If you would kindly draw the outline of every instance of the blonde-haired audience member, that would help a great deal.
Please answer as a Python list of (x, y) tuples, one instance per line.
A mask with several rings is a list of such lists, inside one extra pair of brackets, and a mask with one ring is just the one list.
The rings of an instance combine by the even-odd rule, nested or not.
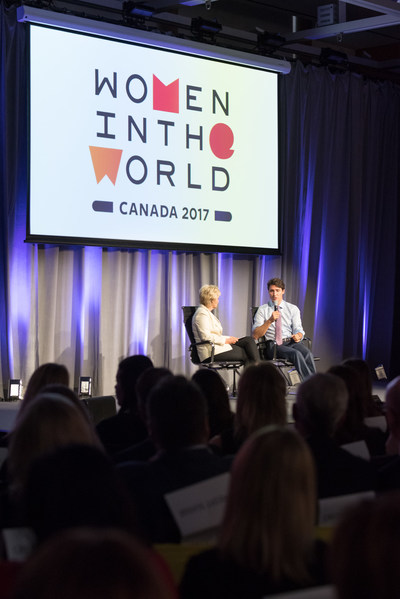
[(46, 386), (52, 384), (59, 384), (68, 387), (70, 378), (68, 370), (64, 365), (50, 362), (41, 365), (34, 371), (29, 380), (24, 394), (24, 398), (22, 402), (17, 415), (18, 420), (22, 415), (32, 399)]
[(18, 525), (19, 503), (30, 468), (35, 459), (59, 447), (71, 444), (86, 444), (101, 447), (94, 428), (81, 409), (63, 396), (55, 393), (39, 393), (35, 398), (31, 400), (17, 422), (12, 432), (7, 461), (7, 472), (6, 491), (3, 495), (3, 510), (2, 519), (12, 519), (7, 524)]
[(226, 509), (217, 546), (190, 559), (186, 568), (181, 586), (181, 598), (186, 599), (218, 599), (222, 597), (260, 599), (267, 595), (325, 583), (325, 544), (314, 540), (314, 527), (316, 515), (316, 485), (313, 459), (305, 442), (295, 431), (282, 427), (266, 427), (255, 433), (241, 448), (234, 461)]
[(286, 392), (286, 383), (280, 371), (271, 362), (263, 361), (256, 364), (249, 365), (242, 374), (239, 381), (237, 403), (233, 426), (211, 440), (212, 448), (216, 447), (224, 455), (236, 453), (244, 441), (257, 430), (268, 425), (285, 425), (287, 421)]
[(330, 551), (330, 559), (332, 578), (336, 588), (338, 599), (393, 599), (399, 595), (400, 581), (400, 496), (399, 492), (392, 492), (371, 500), (366, 500), (348, 509), (336, 528)]

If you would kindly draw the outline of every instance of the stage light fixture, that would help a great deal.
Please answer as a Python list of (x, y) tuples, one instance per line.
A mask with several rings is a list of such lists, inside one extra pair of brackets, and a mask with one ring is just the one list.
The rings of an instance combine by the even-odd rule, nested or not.
[(381, 364), (375, 368), (375, 372), (378, 380), (382, 380), (387, 379), (387, 376), (383, 365)]
[(10, 379), (9, 381), (8, 394), (8, 400), (10, 401), (14, 401), (21, 400), (22, 398), (23, 389), (22, 380), (20, 379)]
[(282, 46), (286, 44), (286, 40), (282, 35), (270, 33), (266, 31), (257, 31), (257, 49), (260, 54), (264, 54), (268, 55), (272, 54), (278, 50)]
[(88, 376), (81, 376), (79, 379), (79, 397), (92, 397), (92, 377)]
[(178, 3), (181, 5), (188, 6), (194, 6), (201, 5), (203, 4), (207, 10), (210, 10), (211, 6), (211, 4), (218, 0), (182, 0)]
[(123, 3), (123, 12), (124, 16), (129, 17), (136, 17), (149, 18), (155, 13), (155, 8), (145, 4), (129, 0), (129, 1)]
[(320, 62), (321, 66), (329, 66), (345, 68), (349, 67), (349, 63), (347, 54), (339, 51), (334, 50), (330, 48), (322, 48), (320, 55)]
[(200, 17), (192, 18), (191, 23), (191, 30), (192, 34), (199, 36), (205, 35), (214, 36), (221, 31), (222, 25), (215, 20), (206, 20)]

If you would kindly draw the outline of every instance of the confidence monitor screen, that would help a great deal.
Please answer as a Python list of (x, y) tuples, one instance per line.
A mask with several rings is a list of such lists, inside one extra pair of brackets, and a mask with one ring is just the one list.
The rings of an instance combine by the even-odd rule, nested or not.
[(27, 242), (79, 243), (92, 245), (265, 253), (278, 252), (278, 138), (277, 73), (213, 58), (69, 30), (30, 24), (30, 183)]

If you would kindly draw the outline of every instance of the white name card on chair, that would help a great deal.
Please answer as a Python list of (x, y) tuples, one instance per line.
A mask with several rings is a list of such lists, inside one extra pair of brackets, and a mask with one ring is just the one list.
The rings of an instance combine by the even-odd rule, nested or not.
[(381, 429), (380, 430), (385, 433), (387, 430), (387, 421), (385, 415), (381, 415), (379, 416), (368, 417), (364, 419), (364, 421), (365, 425), (369, 427)]
[(343, 449), (355, 456), (363, 459), (369, 461), (371, 456), (365, 441), (357, 441), (347, 444), (341, 445), (342, 449)]
[(376, 496), (373, 490), (363, 492), (338, 496), (321, 499), (319, 501), (319, 517), (318, 524), (321, 526), (331, 526), (335, 525), (343, 512), (345, 510), (352, 505), (366, 499), (372, 499)]
[(27, 527), (18, 527), (14, 528), (6, 528), (2, 530), (2, 537), (5, 548), (6, 556), (7, 560), (21, 562), (25, 562), (30, 555), (36, 542), (36, 538), (32, 529)]
[(165, 499), (177, 524), (183, 538), (193, 535), (200, 532), (217, 528), (221, 522), (224, 511), (228, 490), (230, 475), (228, 472), (167, 494), (165, 495)]

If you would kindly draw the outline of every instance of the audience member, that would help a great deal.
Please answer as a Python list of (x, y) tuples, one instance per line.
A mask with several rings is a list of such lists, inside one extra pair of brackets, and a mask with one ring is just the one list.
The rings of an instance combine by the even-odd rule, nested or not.
[(362, 378), (358, 371), (354, 368), (342, 364), (331, 367), (328, 372), (339, 377), (345, 382), (349, 396), (347, 408), (344, 416), (341, 420), (336, 429), (334, 435), (334, 439), (341, 445), (358, 441), (364, 441), (371, 456), (380, 456), (385, 454), (385, 450), (386, 434), (378, 428), (367, 426), (364, 421), (366, 412), (363, 397), (363, 385)]
[[(47, 384), (42, 387), (40, 392), (41, 394), (45, 393), (64, 397), (67, 401), (72, 403), (82, 414), (87, 421), (91, 424), (91, 420), (84, 405), (73, 390), (64, 384), (58, 383), (50, 383), (52, 384)], [(0, 483), (2, 484), (7, 481), (8, 477), (7, 471), (8, 467), (8, 459), (6, 458), (3, 462), (0, 469)], [(27, 403), (23, 402), (20, 408), (16, 420), (17, 424), (22, 417), (26, 409), (30, 404), (33, 398), (31, 395)], [(10, 442), (12, 432), (7, 435), (7, 446)]]
[(255, 431), (267, 425), (284, 425), (287, 420), (286, 395), (286, 383), (280, 372), (272, 363), (264, 361), (248, 366), (241, 375), (239, 382), (237, 404), (233, 427), (224, 431), (217, 437), (211, 440), (211, 444), (217, 448), (223, 455), (227, 455), (236, 453), (244, 441)]
[(389, 455), (400, 455), (400, 376), (392, 380), (388, 385), (386, 389), (386, 415), (389, 434), (386, 445), (386, 453)]
[[(23, 400), (20, 403), (16, 418), (17, 421), (22, 415), (32, 399), (48, 384), (59, 384), (68, 387), (69, 383), (69, 374), (67, 368), (63, 365), (55, 363), (45, 363), (38, 367), (31, 376), (26, 387)], [(11, 434), (7, 433), (2, 435), (0, 442), (0, 447), (5, 447), (9, 446)], [(0, 476), (4, 477), (3, 471)]]
[(101, 449), (88, 445), (73, 444), (57, 448), (34, 461), (29, 471), (22, 499), (23, 513), (26, 524), (34, 530), (38, 543), (42, 543), (51, 536), (65, 529), (82, 526), (91, 527), (113, 527), (137, 535), (139, 530), (132, 502), (115, 470), (114, 465), (109, 457)]
[(164, 498), (165, 494), (226, 472), (230, 469), (231, 460), (214, 455), (207, 446), (209, 435), (206, 400), (197, 385), (181, 376), (170, 376), (162, 379), (153, 389), (148, 399), (148, 424), (150, 435), (157, 448), (157, 454), (148, 462), (128, 462), (118, 465), (118, 470), (135, 502), (139, 518), (152, 542), (180, 542), (180, 533)]
[(36, 369), (29, 379), (24, 395), (24, 398), (19, 409), (18, 418), (23, 414), (25, 409), (29, 404), (29, 403), (46, 385), (53, 384), (60, 384), (69, 387), (69, 374), (67, 368), (63, 365), (55, 363), (44, 363)]
[(350, 508), (345, 514), (336, 528), (331, 547), (331, 570), (333, 582), (336, 588), (338, 599), (392, 599), (398, 596), (400, 585), (400, 493), (390, 493), (372, 500), (364, 501)]
[(210, 439), (224, 431), (232, 427), (234, 415), (230, 407), (229, 398), (224, 382), (218, 372), (207, 368), (200, 368), (193, 374), (192, 379), (201, 389), (207, 401), (210, 432)]
[(133, 537), (119, 530), (111, 530), (76, 529), (61, 533), (42, 545), (24, 566), (15, 592), (14, 599), (164, 599), (174, 599), (178, 596), (169, 573), (151, 550), (137, 542)]
[(376, 483), (374, 467), (369, 462), (353, 455), (341, 448), (334, 440), (335, 431), (346, 412), (348, 401), (348, 394), (346, 386), (342, 379), (330, 373), (318, 373), (301, 383), (298, 389), (293, 411), (297, 429), (305, 438), (314, 457), (317, 473), (318, 494), (319, 498), (348, 494), (374, 489)]
[(92, 420), (88, 412), (87, 408), (85, 404), (70, 387), (62, 384), (57, 384), (49, 384), (43, 387), (42, 392), (60, 395), (69, 401), (79, 409), (87, 420), (92, 424)]
[(97, 432), (107, 452), (112, 455), (144, 440), (147, 435), (146, 427), (138, 412), (136, 388), (136, 384), (139, 377), (143, 372), (149, 368), (153, 367), (152, 361), (147, 356), (141, 355), (135, 355), (126, 358), (120, 362), (116, 376), (116, 385), (115, 387), (117, 402), (120, 408), (116, 415), (101, 421), (97, 426)]
[(13, 561), (5, 561), (0, 560), (0, 599), (14, 599), (14, 591), (17, 580), (19, 579), (21, 570), (23, 565), (21, 562)]
[[(140, 417), (145, 424), (147, 431), (147, 403), (149, 395), (152, 389), (162, 378), (173, 375), (169, 368), (150, 368), (144, 371), (138, 378), (136, 386), (138, 413)], [(114, 461), (117, 463), (128, 461), (137, 461), (147, 460), (153, 456), (156, 452), (156, 448), (148, 433), (146, 438), (142, 441), (133, 445), (114, 455)]]
[(361, 384), (360, 393), (363, 401), (364, 411), (364, 417), (370, 417), (385, 415), (384, 404), (380, 399), (379, 396), (373, 394), (372, 385), (372, 379), (369, 367), (365, 360), (357, 358), (349, 358), (343, 361), (343, 365), (355, 369), (359, 374), (361, 378)]
[(30, 401), (21, 417), (16, 423), (12, 433), (9, 449), (7, 474), (8, 478), (7, 492), (4, 497), (3, 512), (2, 517), (12, 519), (19, 519), (19, 502), (31, 466), (35, 459), (56, 448), (73, 443), (80, 443), (100, 447), (100, 443), (94, 429), (88, 420), (79, 409), (63, 396), (49, 393), (40, 393)]
[(386, 460), (381, 459), (378, 465), (378, 485), (377, 490), (382, 492), (400, 489), (400, 393), (400, 377), (397, 377), (388, 384), (386, 391), (386, 415), (388, 426), (389, 434), (386, 445)]
[(259, 599), (267, 595), (325, 583), (325, 544), (314, 541), (314, 527), (316, 515), (316, 486), (313, 459), (305, 442), (295, 431), (281, 427), (264, 427), (251, 436), (241, 448), (234, 461), (226, 510), (217, 547), (190, 558), (181, 583), (181, 599), (220, 599), (221, 597)]

